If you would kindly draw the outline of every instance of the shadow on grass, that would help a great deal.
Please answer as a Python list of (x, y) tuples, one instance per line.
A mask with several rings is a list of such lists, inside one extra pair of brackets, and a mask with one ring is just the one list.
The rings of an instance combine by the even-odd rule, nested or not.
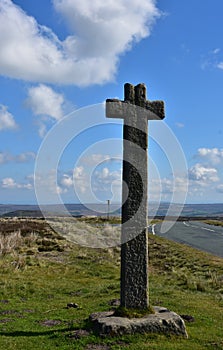
[(30, 337), (41, 336), (52, 335), (56, 333), (63, 333), (72, 331), (74, 329), (68, 328), (64, 328), (66, 329), (57, 329), (46, 331), (38, 331), (34, 332), (30, 331), (23, 331), (5, 332), (0, 332), (0, 336), (13, 337)]

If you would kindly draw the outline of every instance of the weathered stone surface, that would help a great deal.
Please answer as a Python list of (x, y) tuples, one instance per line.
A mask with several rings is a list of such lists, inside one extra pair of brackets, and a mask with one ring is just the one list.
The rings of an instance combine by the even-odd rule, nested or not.
[(171, 334), (188, 338), (184, 322), (182, 318), (174, 312), (162, 307), (154, 307), (156, 313), (140, 318), (133, 318), (131, 319), (123, 317), (114, 317), (114, 311), (107, 312), (103, 312), (95, 313), (90, 316), (90, 321), (92, 322), (93, 330), (102, 336), (110, 335), (111, 336), (139, 333), (154, 333)]
[(148, 128), (148, 119), (160, 119), (164, 118), (164, 103), (161, 101), (155, 101), (151, 102), (146, 99), (146, 88), (145, 84), (139, 84), (135, 86), (128, 83), (124, 85), (124, 101), (115, 100), (110, 99), (106, 101), (106, 117), (111, 118), (120, 118), (124, 119), (123, 137), (123, 175), (122, 198), (122, 223), (121, 246), (121, 306), (129, 308), (140, 309), (146, 309), (149, 303), (148, 300), (148, 243), (147, 226), (148, 208), (147, 185), (148, 179), (147, 168)]
[(142, 117), (147, 119), (148, 120), (160, 120), (164, 119), (164, 105), (163, 101), (148, 101), (145, 106), (143, 109), (143, 107), (131, 104), (129, 101), (122, 101), (115, 99), (107, 99), (106, 102), (106, 115), (110, 117), (111, 118), (118, 118), (123, 119), (123, 115), (130, 115), (134, 113), (136, 113)]
[(126, 83), (124, 87), (124, 101), (116, 99), (106, 99), (106, 116), (110, 118), (120, 118), (125, 119), (126, 117), (130, 117), (136, 115), (141, 120), (145, 119), (147, 120), (157, 120), (164, 119), (165, 115), (164, 106), (164, 101), (152, 101), (146, 100), (146, 86), (142, 83), (135, 86), (131, 85), (133, 84)]

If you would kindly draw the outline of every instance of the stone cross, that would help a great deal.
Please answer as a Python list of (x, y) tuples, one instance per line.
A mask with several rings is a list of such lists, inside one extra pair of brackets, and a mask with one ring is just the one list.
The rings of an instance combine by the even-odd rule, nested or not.
[(147, 169), (148, 157), (147, 153), (148, 143), (148, 120), (159, 120), (164, 118), (164, 101), (148, 101), (146, 98), (146, 87), (143, 83), (136, 86), (126, 83), (124, 87), (124, 101), (113, 99), (106, 99), (106, 117), (111, 118), (120, 118), (124, 119), (123, 137), (123, 171), (122, 194), (122, 221), (121, 244), (121, 306), (134, 309), (145, 309), (149, 306), (148, 287), (148, 234), (147, 230), (148, 208), (148, 199), (147, 188), (148, 178)]

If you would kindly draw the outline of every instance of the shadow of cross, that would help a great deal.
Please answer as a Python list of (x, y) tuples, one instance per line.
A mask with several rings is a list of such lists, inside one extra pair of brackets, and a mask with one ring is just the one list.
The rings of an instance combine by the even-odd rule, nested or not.
[(148, 157), (147, 153), (148, 143), (148, 120), (160, 120), (164, 118), (164, 101), (148, 101), (146, 98), (146, 87), (143, 83), (135, 86), (126, 82), (124, 89), (124, 101), (113, 99), (106, 99), (106, 118), (120, 118), (124, 119), (123, 137), (123, 169), (122, 192), (122, 221), (121, 244), (121, 306), (128, 308), (141, 309), (145, 309), (149, 306), (148, 291), (148, 237), (147, 233), (148, 203), (148, 196), (147, 192), (148, 180)]

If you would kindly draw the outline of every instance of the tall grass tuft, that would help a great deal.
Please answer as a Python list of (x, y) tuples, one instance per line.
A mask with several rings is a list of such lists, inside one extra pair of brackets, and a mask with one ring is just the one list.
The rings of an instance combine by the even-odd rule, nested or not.
[(7, 234), (1, 234), (0, 237), (0, 254), (4, 256), (4, 255), (13, 253), (13, 252), (21, 246), (23, 238), (21, 235), (21, 231), (20, 230)]

